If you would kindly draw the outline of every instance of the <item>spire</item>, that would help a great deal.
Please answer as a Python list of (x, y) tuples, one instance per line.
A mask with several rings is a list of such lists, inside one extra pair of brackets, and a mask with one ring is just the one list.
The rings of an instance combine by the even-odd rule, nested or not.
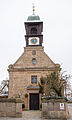
[(35, 15), (35, 6), (33, 2), (33, 15)]
[(37, 15), (35, 15), (35, 4), (33, 2), (33, 7), (32, 8), (33, 14), (30, 16), (28, 16), (27, 21), (32, 21), (30, 22), (35, 21), (40, 21), (40, 17)]

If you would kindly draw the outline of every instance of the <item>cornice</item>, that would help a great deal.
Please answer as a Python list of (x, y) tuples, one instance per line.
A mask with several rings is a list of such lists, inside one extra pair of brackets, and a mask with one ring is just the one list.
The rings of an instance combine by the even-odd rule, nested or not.
[(17, 72), (30, 71), (54, 71), (55, 70), (60, 71), (60, 67), (49, 67), (51, 68), (42, 67), (44, 68), (40, 67), (41, 68), (38, 67), (36, 68), (9, 68), (8, 71), (11, 72)]

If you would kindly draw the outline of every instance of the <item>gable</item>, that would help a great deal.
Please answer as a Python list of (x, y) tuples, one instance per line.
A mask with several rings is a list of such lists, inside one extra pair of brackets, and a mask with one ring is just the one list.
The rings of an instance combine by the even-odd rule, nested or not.
[[(50, 59), (48, 55), (44, 52), (43, 47), (35, 47), (37, 48), (31, 47), (25, 47), (25, 51), (13, 65), (13, 67), (20, 68), (51, 68), (56, 66), (54, 62)], [(32, 64), (32, 59), (35, 58), (36, 60), (36, 64)], [(36, 51), (36, 55), (33, 55), (32, 52), (34, 49)]]

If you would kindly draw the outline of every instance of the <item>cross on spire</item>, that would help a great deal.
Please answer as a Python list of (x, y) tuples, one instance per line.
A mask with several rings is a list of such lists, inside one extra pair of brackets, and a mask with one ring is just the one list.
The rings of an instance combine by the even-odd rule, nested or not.
[(35, 15), (35, 6), (33, 2), (33, 15)]

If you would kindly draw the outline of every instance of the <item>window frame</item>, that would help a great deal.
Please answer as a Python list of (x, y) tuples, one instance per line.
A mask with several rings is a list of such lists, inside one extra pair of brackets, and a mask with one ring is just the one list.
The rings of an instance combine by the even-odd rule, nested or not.
[(37, 75), (32, 75), (31, 78), (31, 83), (33, 84), (37, 84)]
[(36, 58), (32, 58), (32, 64), (34, 64), (35, 66), (36, 62)]

